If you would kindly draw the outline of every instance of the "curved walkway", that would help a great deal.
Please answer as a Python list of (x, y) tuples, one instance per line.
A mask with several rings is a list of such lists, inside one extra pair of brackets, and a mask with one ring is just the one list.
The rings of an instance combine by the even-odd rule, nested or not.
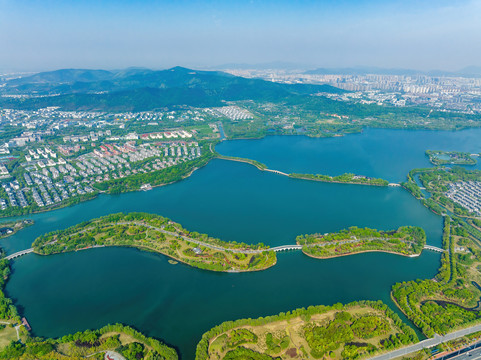
[[(244, 249), (228, 248), (211, 244), (169, 231), (165, 230), (164, 227), (157, 227), (139, 222), (120, 222), (116, 225), (133, 225), (142, 226), (172, 236), (181, 238), (186, 241), (215, 250), (224, 251), (230, 251), (235, 253), (254, 254), (261, 253), (265, 251), (271, 251), (278, 252), (292, 250), (302, 250), (303, 246), (325, 246), (330, 244), (330, 242), (304, 245), (292, 244), (282, 245), (270, 248), (260, 249)], [(7, 261), (33, 252), (34, 248), (29, 248), (10, 255), (6, 257)], [(442, 253), (446, 250), (430, 245), (425, 245), (424, 249)], [(337, 244), (354, 243), (359, 241), (362, 239), (351, 239), (349, 240), (345, 240), (337, 241)], [(86, 232), (89, 229), (85, 229), (80, 232)]]

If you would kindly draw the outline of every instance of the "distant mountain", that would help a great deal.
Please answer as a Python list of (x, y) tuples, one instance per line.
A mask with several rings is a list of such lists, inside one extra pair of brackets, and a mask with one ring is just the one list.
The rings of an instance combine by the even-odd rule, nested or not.
[(19, 94), (42, 95), (42, 97), (24, 99), (0, 98), (0, 106), (31, 109), (49, 106), (59, 106), (65, 109), (100, 110), (104, 111), (115, 110), (133, 110), (138, 111), (179, 105), (200, 106), (220, 106), (225, 101), (246, 100), (269, 101), (279, 101), (291, 96), (308, 95), (322, 92), (339, 93), (344, 91), (328, 85), (281, 84), (259, 79), (248, 79), (217, 71), (200, 71), (179, 67), (166, 70), (156, 71), (145, 69), (129, 69), (118, 71), (90, 70), (78, 70), (70, 69), (41, 73), (19, 79), (8, 81), (0, 91), (4, 94)]
[(477, 76), (475, 77), (481, 76), (481, 66), (468, 66), (470, 67), (466, 67), (460, 70), (458, 73), (466, 75)]
[(36, 83), (61, 83), (84, 82), (97, 81), (111, 79), (114, 75), (113, 73), (105, 70), (95, 70), (73, 69), (63, 69), (55, 71), (44, 72), (12, 80), (8, 82), (9, 85), (14, 86)]
[(275, 61), (276, 62), (259, 63), (255, 64), (241, 63), (232, 63), (224, 64), (213, 67), (213, 69), (217, 69), (222, 70), (231, 69), (248, 70), (246, 69), (265, 70), (271, 69), (282, 70), (300, 70), (309, 69), (311, 66), (304, 64), (287, 62)]

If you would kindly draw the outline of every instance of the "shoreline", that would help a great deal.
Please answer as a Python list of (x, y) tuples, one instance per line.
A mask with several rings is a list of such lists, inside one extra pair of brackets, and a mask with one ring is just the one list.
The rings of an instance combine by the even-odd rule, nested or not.
[(420, 254), (414, 254), (408, 255), (386, 250), (366, 250), (342, 254), (323, 257), (321, 257), (306, 253), (302, 248), (302, 253), (312, 258), (324, 260), (325, 259), (331, 259), (335, 258), (348, 256), (360, 254), (372, 252), (388, 253), (390, 254), (402, 256), (412, 258), (418, 257), (422, 254), (422, 250)]
[(265, 164), (260, 163), (255, 160), (250, 159), (246, 158), (237, 158), (218, 154), (213, 158), (224, 160), (245, 163), (252, 165), (261, 171), (271, 172), (272, 173), (288, 177), (292, 179), (297, 179), (301, 180), (314, 181), (328, 183), (332, 183), (354, 185), (376, 186), (379, 187), (389, 187), (389, 184), (385, 185), (368, 183), (348, 181), (344, 182), (335, 180), (330, 181), (330, 180), (319, 179), (301, 176), (293, 176), (293, 174), (288, 174), (278, 170), (269, 169)]
[(295, 179), (305, 180), (322, 182), (329, 183), (345, 184), (352, 185), (361, 185), (370, 186), (385, 187), (389, 187), (389, 185), (383, 185), (367, 183), (357, 182), (344, 182), (340, 181), (317, 179), (305, 177), (292, 176), (292, 174), (289, 174), (288, 177)]
[[(90, 198), (82, 199), (77, 203), (73, 204), (60, 204), (57, 206), (50, 208), (43, 208), (29, 213), (23, 214), (16, 214), (7, 216), (0, 213), (0, 219), (7, 219), (12, 218), (12, 219), (26, 216), (39, 214), (57, 210), (78, 205), (84, 202), (94, 200), (101, 194), (110, 195), (119, 195), (129, 193), (145, 191), (141, 189), (136, 189), (128, 190), (119, 194), (111, 194), (106, 190), (100, 190), (96, 188), (97, 193)], [(169, 185), (174, 184), (181, 181), (186, 179), (192, 175), (195, 171), (207, 165), (215, 156), (206, 162), (203, 166), (194, 168), (187, 174), (181, 177), (181, 179), (169, 182), (156, 185), (152, 185), (152, 188), (155, 188)]]
[(137, 246), (127, 245), (115, 244), (113, 245), (96, 245), (85, 248), (75, 250), (65, 251), (49, 254), (42, 254), (34, 250), (33, 253), (40, 256), (47, 256), (56, 255), (95, 249), (102, 248), (118, 247), (121, 248), (131, 248), (147, 252), (154, 253), (158, 255), (162, 255), (191, 267), (196, 269), (209, 271), (221, 273), (245, 273), (250, 272), (263, 271), (269, 269), (277, 264), (277, 255), (275, 261), (272, 265), (261, 269), (243, 270), (242, 269), (236, 270), (232, 269), (226, 270), (218, 270), (203, 268), (193, 265), (179, 258), (174, 257), (170, 255), (149, 247), (145, 246)]
[[(10, 227), (14, 230), (12, 232), (2, 236), (0, 236), (0, 240), (9, 237), (26, 228), (35, 224), (34, 220), (29, 219), (26, 219), (22, 220), (18, 220), (14, 221), (12, 226), (12, 222), (10, 222), (0, 223), (0, 226), (6, 227)], [(20, 222), (20, 227), (16, 229), (16, 225), (19, 224)]]
[[(61, 209), (78, 205), (81, 203), (88, 201), (94, 200), (98, 197), (98, 193), (96, 194), (90, 198), (82, 199), (78, 201), (80, 202), (73, 204), (60, 204), (57, 206), (50, 208), (45, 208), (41, 209), (31, 212), (23, 214), (6, 215), (0, 214), (0, 219), (5, 219), (12, 218), (12, 219), (26, 216), (39, 214), (42, 213), (53, 211)], [(97, 192), (101, 193), (101, 190)]]

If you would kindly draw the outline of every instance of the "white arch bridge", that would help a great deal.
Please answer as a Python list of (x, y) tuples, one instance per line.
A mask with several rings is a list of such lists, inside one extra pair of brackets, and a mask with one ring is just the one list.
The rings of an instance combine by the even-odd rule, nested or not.
[(279, 246), (271, 248), (270, 248), (267, 250), (278, 252), (283, 251), (296, 250), (300, 250), (302, 249), (302, 245), (282, 245), (284, 246)]
[[(301, 245), (281, 245), (283, 246), (279, 246), (267, 249), (267, 250), (277, 252), (295, 250), (301, 250), (303, 246)], [(7, 256), (6, 259), (9, 260), (34, 252), (33, 248), (28, 248), (30, 249), (23, 250)], [(446, 251), (447, 250), (430, 245), (426, 245), (425, 244), (424, 249), (436, 252), (442, 253)], [(249, 251), (244, 251), (247, 252), (261, 252), (266, 250), (251, 250)]]
[(424, 249), (436, 252), (442, 253), (446, 251), (447, 250), (445, 250), (441, 248), (430, 245), (426, 245), (425, 244)]
[(23, 250), (7, 256), (6, 259), (9, 260), (25, 255), (33, 252), (34, 251), (33, 248), (31, 248), (29, 249)]

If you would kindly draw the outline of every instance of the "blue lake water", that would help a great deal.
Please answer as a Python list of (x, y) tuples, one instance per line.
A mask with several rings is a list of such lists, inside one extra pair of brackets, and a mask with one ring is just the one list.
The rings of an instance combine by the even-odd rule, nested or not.
[[(411, 258), (379, 253), (362, 254), (328, 260), (315, 260), (298, 252), (280, 253), (276, 267), (260, 272), (236, 274), (215, 273), (168, 263), (165, 256), (121, 248), (104, 248), (45, 257), (32, 254), (16, 259), (6, 290), (29, 321), (36, 336), (55, 336), (117, 322), (131, 325), (176, 347), (184, 359), (193, 359), (196, 345), (203, 333), (222, 321), (273, 314), (315, 304), (329, 304), (363, 299), (382, 300), (395, 309), (388, 295), (392, 284), (398, 281), (434, 277), (439, 265), (439, 254), (426, 251), (419, 257)], [(388, 230), (404, 225), (416, 225), (425, 228), (429, 244), (441, 245), (442, 218), (429, 211), (402, 188), (389, 188), (302, 181), (260, 171), (248, 164), (214, 160), (186, 180), (150, 191), (111, 196), (105, 195), (73, 207), (31, 216), (35, 225), (0, 241), (2, 246), (10, 253), (29, 247), (36, 237), (46, 232), (67, 227), (92, 218), (115, 212), (145, 211), (160, 214), (180, 223), (187, 229), (205, 233), (230, 241), (275, 245), (294, 244), (296, 235), (317, 232), (332, 232), (355, 225)], [(330, 139), (312, 139), (304, 137), (271, 137), (256, 141), (244, 140), (223, 142), (216, 149), (223, 154), (253, 158), (281, 171), (335, 174), (349, 172), (386, 178), (391, 181), (402, 181), (410, 168), (430, 166), (423, 152), (427, 149), (480, 151), (479, 130), (456, 132), (414, 132), (387, 130), (367, 130), (362, 134)]]

